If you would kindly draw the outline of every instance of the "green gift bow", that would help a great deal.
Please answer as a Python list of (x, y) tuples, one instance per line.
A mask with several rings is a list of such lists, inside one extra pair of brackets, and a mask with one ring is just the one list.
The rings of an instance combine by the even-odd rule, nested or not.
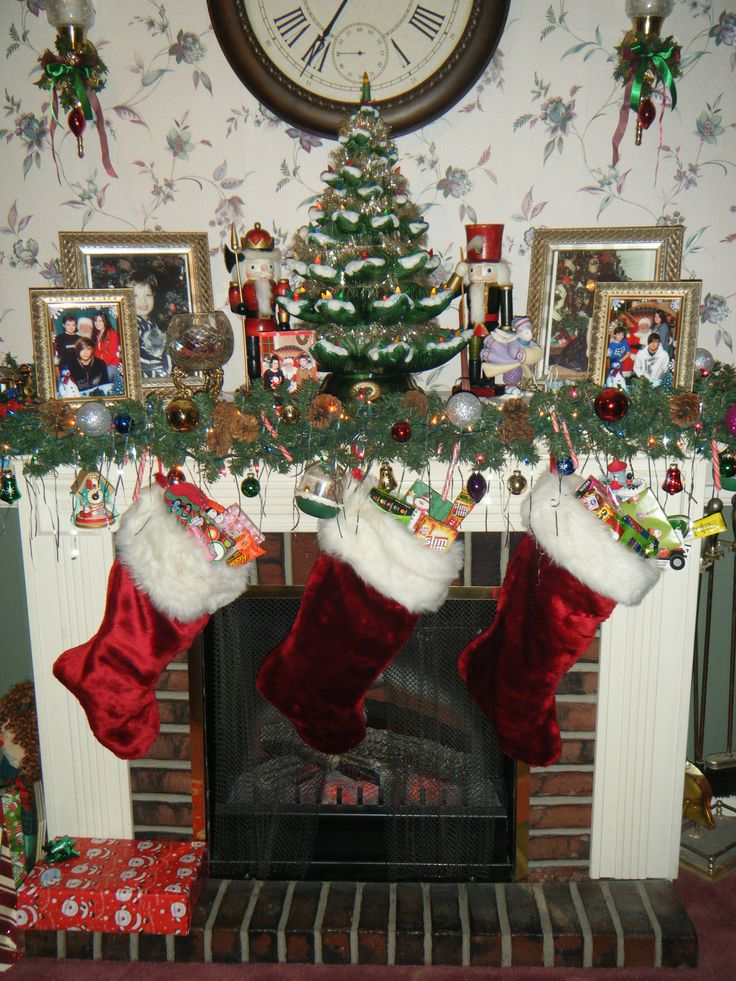
[(67, 860), (75, 857), (79, 857), (79, 853), (75, 849), (76, 842), (67, 835), (62, 837), (58, 837), (44, 845), (44, 850), (47, 863), (51, 864)]
[(48, 63), (43, 70), (52, 82), (52, 90), (66, 78), (70, 78), (73, 83), (78, 99), (83, 111), (85, 119), (91, 120), (93, 116), (86, 85), (92, 73), (93, 69), (87, 66), (71, 65), (65, 62), (55, 61)]
[(644, 75), (649, 68), (661, 77), (671, 96), (673, 109), (675, 108), (677, 100), (676, 88), (673, 76), (668, 63), (674, 52), (676, 47), (674, 43), (657, 52), (651, 51), (646, 41), (638, 41), (630, 49), (632, 55), (637, 56), (640, 60), (633, 80), (630, 98), (631, 110), (638, 111)]

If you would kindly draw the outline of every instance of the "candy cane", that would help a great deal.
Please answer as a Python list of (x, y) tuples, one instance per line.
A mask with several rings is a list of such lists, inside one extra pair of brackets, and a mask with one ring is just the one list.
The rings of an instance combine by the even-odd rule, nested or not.
[(578, 459), (573, 447), (572, 441), (570, 437), (568, 428), (566, 422), (558, 423), (556, 411), (553, 409), (550, 414), (553, 428), (556, 433), (562, 432), (569, 450), (570, 458), (574, 468), (578, 468)]
[(442, 498), (445, 500), (449, 500), (448, 496), (459, 456), (459, 442), (456, 442), (453, 447), (452, 455), (442, 492)]
[(716, 439), (711, 440), (712, 461), (714, 488), (717, 493), (720, 493), (722, 488), (720, 467), (719, 458), (719, 454)]
[[(275, 428), (268, 419), (263, 411), (260, 412), (261, 419), (269, 434), (276, 438), (277, 434)], [(287, 451), (283, 445), (277, 444), (278, 448), (284, 457), (288, 462), (292, 462), (293, 456)]]

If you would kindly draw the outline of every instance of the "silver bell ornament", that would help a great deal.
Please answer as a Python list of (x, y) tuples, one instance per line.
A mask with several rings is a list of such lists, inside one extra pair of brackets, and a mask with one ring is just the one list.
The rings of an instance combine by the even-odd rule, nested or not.
[(334, 519), (342, 508), (342, 487), (343, 469), (326, 463), (316, 462), (307, 467), (300, 478), (295, 493), (295, 503), (300, 510), (308, 515), (322, 519)]

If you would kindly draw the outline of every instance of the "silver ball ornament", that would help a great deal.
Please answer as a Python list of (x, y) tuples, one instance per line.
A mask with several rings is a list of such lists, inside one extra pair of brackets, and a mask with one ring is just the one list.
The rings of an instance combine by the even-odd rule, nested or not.
[(99, 436), (109, 432), (112, 426), (112, 416), (110, 411), (104, 403), (94, 401), (84, 404), (77, 410), (76, 417), (77, 429), (86, 436)]
[(697, 373), (704, 377), (710, 374), (715, 364), (713, 356), (707, 349), (701, 348), (697, 348), (695, 353), (694, 366)]
[(447, 418), (455, 427), (462, 428), (472, 426), (478, 422), (482, 415), (482, 405), (479, 399), (470, 392), (461, 391), (452, 395), (446, 404), (445, 413)]

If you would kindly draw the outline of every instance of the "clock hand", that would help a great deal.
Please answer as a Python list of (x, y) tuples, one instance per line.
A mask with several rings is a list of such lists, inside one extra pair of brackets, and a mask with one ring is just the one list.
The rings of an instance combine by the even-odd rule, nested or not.
[(316, 40), (310, 53), (308, 58), (305, 63), (300, 74), (303, 75), (307, 68), (309, 67), (316, 56), (323, 48), (326, 38), (330, 33), (333, 27), (349, 0), (342, 0), (338, 8), (332, 18), (323, 30)]

